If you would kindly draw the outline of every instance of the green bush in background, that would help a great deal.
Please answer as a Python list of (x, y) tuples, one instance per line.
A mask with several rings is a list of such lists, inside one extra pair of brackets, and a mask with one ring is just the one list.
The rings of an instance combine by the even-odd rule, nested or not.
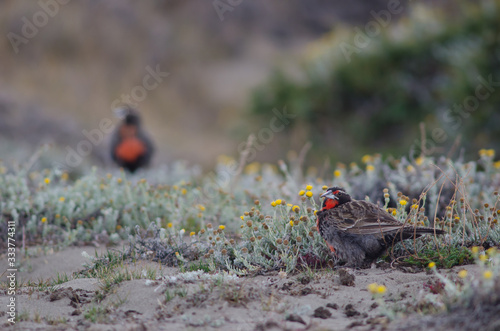
[(419, 123), (426, 122), (427, 154), (447, 153), (457, 138), (461, 136), (460, 145), (470, 152), (500, 143), (499, 113), (500, 95), (500, 1), (492, 0), (458, 5), (449, 13), (437, 13), (421, 6), (413, 6), (408, 17), (402, 18), (394, 15), (387, 26), (380, 29), (380, 33), (352, 51), (359, 31), (365, 31), (366, 27), (339, 27), (307, 49), (310, 55), (306, 60), (299, 79), (278, 69), (268, 83), (255, 91), (250, 108), (252, 115), (258, 115), (265, 121), (273, 108), (285, 106), (298, 117), (286, 130), (290, 136), (299, 134), (312, 140), (317, 161), (328, 155), (335, 160), (351, 161), (375, 150), (384, 154), (405, 155), (411, 146), (414, 158), (421, 153)]

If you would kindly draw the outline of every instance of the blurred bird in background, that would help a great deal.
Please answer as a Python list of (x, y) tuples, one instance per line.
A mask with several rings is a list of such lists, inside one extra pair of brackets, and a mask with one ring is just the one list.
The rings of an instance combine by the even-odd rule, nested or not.
[(151, 140), (141, 127), (141, 120), (138, 111), (127, 105), (114, 111), (117, 116), (122, 119), (122, 123), (117, 128), (113, 134), (111, 145), (111, 155), (113, 160), (120, 166), (132, 173), (139, 168), (148, 166), (154, 153), (154, 146)]

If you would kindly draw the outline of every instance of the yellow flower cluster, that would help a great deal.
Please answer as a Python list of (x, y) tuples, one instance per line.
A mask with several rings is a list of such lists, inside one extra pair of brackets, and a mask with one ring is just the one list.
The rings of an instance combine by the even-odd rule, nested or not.
[(367, 286), (368, 291), (372, 294), (378, 294), (382, 295), (386, 293), (387, 289), (386, 286), (377, 284), (378, 283), (372, 283)]
[(373, 157), (372, 156), (367, 154), (368, 155), (364, 155), (361, 160), (363, 164), (364, 163), (366, 164), (371, 162), (373, 161)]
[(436, 267), (436, 263), (435, 262), (431, 262), (428, 264), (428, 268), (432, 269)]
[(495, 155), (495, 150), (491, 149), (481, 149), (479, 152), (479, 154), (482, 158), (483, 156), (493, 158)]
[(341, 177), (342, 173), (340, 170), (335, 170), (334, 173), (334, 177), (339, 178), (337, 177)]

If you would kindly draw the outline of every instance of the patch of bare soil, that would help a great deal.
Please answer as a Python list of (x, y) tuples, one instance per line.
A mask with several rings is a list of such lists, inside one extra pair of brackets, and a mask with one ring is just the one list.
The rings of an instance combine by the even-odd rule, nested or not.
[[(101, 330), (145, 330), (149, 329), (162, 330), (204, 329), (212, 328), (220, 330), (362, 330), (403, 329), (406, 322), (416, 328), (421, 318), (417, 318), (392, 322), (381, 315), (381, 309), (395, 305), (414, 304), (419, 292), (424, 290), (424, 284), (431, 283), (434, 275), (424, 272), (409, 273), (401, 270), (376, 268), (360, 270), (347, 269), (327, 270), (290, 276), (282, 273), (251, 277), (210, 276), (197, 272), (181, 275), (177, 268), (163, 268), (155, 263), (142, 262), (125, 265), (113, 272), (127, 270), (132, 274), (141, 274), (145, 277), (120, 282), (104, 292), (103, 280), (85, 278), (72, 280), (49, 289), (20, 288), (17, 294), (19, 321), (6, 330), (84, 329)], [(78, 259), (82, 250), (69, 249), (59, 257), (65, 257), (65, 263), (60, 262), (66, 270), (79, 271), (82, 265)], [(374, 282), (386, 285), (388, 293), (379, 302), (367, 290), (367, 285)], [(25, 280), (31, 278), (33, 273), (39, 277), (45, 262), (40, 267), (21, 273)], [(43, 277), (53, 277), (57, 270), (57, 263), (49, 270), (45, 268)], [(157, 280), (148, 280), (143, 271), (154, 268)], [(0, 293), (0, 306), (5, 307), (9, 298), (5, 293)], [(31, 260), (32, 266), (38, 266), (38, 259), (47, 260), (47, 255)], [(465, 266), (473, 273), (473, 266)], [(75, 254), (74, 259), (65, 254)]]

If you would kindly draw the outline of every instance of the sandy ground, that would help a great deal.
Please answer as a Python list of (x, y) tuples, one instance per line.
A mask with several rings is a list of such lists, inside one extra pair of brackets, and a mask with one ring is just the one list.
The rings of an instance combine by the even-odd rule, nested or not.
[[(415, 302), (433, 276), (427, 272), (386, 268), (376, 268), (360, 270), (307, 272), (292, 276), (277, 273), (265, 276), (243, 277), (236, 279), (201, 279), (195, 276), (189, 279), (181, 279), (178, 268), (166, 268), (151, 262), (144, 261), (125, 265), (115, 272), (127, 270), (131, 274), (142, 275), (135, 279), (124, 281), (114, 286), (100, 302), (95, 303), (103, 291), (103, 282), (97, 279), (83, 278), (73, 279), (49, 289), (38, 290), (24, 286), (20, 288), (16, 297), (18, 305), (17, 313), (24, 317), (6, 330), (64, 330), (68, 329), (89, 330), (201, 330), (207, 329), (228, 330), (340, 330), (348, 329), (363, 330), (390, 328), (393, 324), (379, 314), (386, 307)], [(81, 254), (84, 250), (93, 255), (93, 247), (72, 247), (59, 252), (50, 251), (23, 261), (23, 267), (18, 274), (21, 281), (56, 279), (58, 274), (82, 270), (86, 260)], [(388, 293), (381, 299), (373, 299), (366, 286), (374, 282), (386, 285)], [(1, 290), (0, 295), (0, 306), (5, 308), (10, 298)], [(100, 311), (94, 322), (87, 316), (91, 309)], [(1, 326), (5, 327), (6, 316), (3, 308), (0, 312)], [(157, 280), (147, 280), (146, 271), (155, 272)], [(473, 273), (474, 266), (466, 266), (447, 271), (455, 273), (463, 267)]]

